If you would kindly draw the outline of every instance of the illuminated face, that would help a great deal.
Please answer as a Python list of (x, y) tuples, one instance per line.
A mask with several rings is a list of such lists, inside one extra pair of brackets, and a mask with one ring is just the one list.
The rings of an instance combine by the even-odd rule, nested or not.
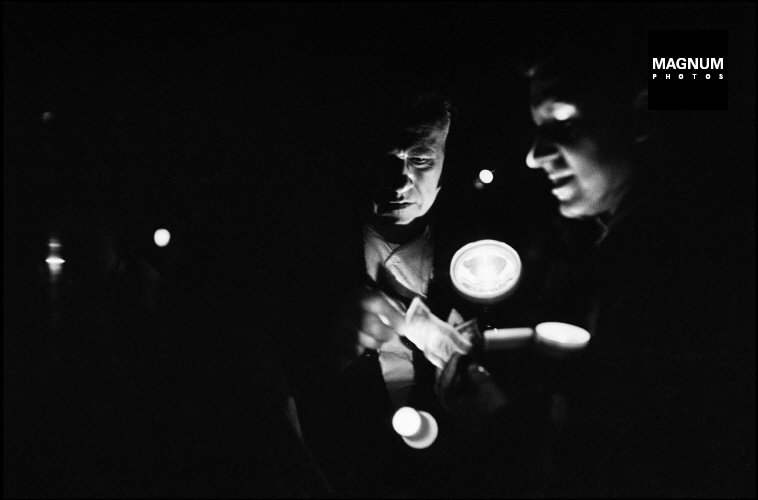
[(559, 79), (534, 78), (531, 84), (532, 118), (537, 127), (537, 137), (526, 158), (527, 167), (544, 169), (552, 185), (552, 194), (558, 199), (560, 212), (564, 217), (577, 218), (598, 215), (605, 212), (614, 213), (621, 198), (628, 188), (633, 172), (628, 116), (612, 111), (588, 94), (568, 91)]
[(405, 129), (394, 139), (391, 146), (386, 151), (382, 159), (381, 180), (373, 199), (373, 213), (396, 225), (405, 225), (426, 214), (432, 206), (440, 189), (439, 183), (444, 161), (444, 150), (449, 126), (430, 126), (426, 125)]

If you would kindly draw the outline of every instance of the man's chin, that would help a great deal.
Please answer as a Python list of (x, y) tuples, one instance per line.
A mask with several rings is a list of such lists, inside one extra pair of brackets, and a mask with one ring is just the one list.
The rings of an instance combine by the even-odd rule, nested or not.
[(388, 225), (405, 225), (409, 224), (414, 221), (416, 217), (407, 216), (394, 213), (382, 213), (377, 215), (381, 222)]
[(585, 218), (596, 216), (599, 212), (596, 208), (585, 204), (564, 202), (559, 203), (559, 211), (562, 216), (566, 218), (576, 219)]
[(414, 204), (399, 208), (394, 208), (390, 205), (385, 205), (377, 208), (375, 212), (376, 216), (388, 223), (391, 223), (397, 225), (403, 225), (411, 223), (414, 220), (420, 215)]

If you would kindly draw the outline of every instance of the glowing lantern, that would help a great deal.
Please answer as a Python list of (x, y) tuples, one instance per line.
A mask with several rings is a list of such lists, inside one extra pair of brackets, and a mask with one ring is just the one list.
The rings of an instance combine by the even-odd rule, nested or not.
[(453, 284), (459, 293), (475, 302), (491, 303), (503, 298), (513, 291), (519, 280), (522, 266), (518, 253), (511, 247), (505, 243), (494, 240), (481, 240), (464, 246), (455, 253), (451, 262), (450, 273)]

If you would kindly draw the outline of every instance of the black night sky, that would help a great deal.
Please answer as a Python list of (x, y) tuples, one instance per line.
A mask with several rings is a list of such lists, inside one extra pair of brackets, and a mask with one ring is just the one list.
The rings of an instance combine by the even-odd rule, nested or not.
[[(65, 206), (102, 210), (115, 219), (131, 244), (151, 246), (152, 225), (163, 223), (181, 227), (216, 226), (229, 219), (227, 210), (287, 217), (295, 196), (308, 206), (327, 204), (335, 179), (360, 180), (361, 174), (351, 162), (362, 153), (355, 136), (369, 120), (363, 109), (423, 84), (446, 90), (453, 98), (460, 113), (455, 132), (457, 172), (468, 180), (482, 168), (495, 169), (499, 180), (479, 195), (480, 203), (498, 206), (505, 197), (514, 201), (506, 209), (528, 214), (553, 211), (552, 201), (543, 188), (544, 179), (523, 167), (532, 136), (524, 83), (518, 72), (519, 53), (526, 46), (539, 44), (544, 25), (574, 26), (579, 33), (603, 21), (604, 13), (620, 13), (654, 27), (729, 27), (734, 46), (730, 114), (715, 114), (729, 126), (705, 127), (738, 142), (753, 138), (753, 79), (751, 17), (734, 14), (746, 5), (718, 6), (714, 4), (618, 4), (607, 8), (592, 4), (261, 4), (4, 3), (5, 209), (14, 231), (33, 231)], [(752, 184), (752, 169), (732, 164), (729, 175), (738, 187)], [(199, 240), (212, 241), (218, 236), (197, 234)], [(193, 251), (209, 252), (200, 242)], [(736, 163), (753, 163), (743, 155)]]

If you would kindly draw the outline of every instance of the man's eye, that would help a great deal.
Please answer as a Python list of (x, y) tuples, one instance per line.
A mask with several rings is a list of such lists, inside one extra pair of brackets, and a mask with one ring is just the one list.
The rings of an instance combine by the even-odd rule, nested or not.
[(410, 158), (409, 161), (412, 165), (417, 166), (428, 166), (432, 164), (433, 160), (429, 158)]

